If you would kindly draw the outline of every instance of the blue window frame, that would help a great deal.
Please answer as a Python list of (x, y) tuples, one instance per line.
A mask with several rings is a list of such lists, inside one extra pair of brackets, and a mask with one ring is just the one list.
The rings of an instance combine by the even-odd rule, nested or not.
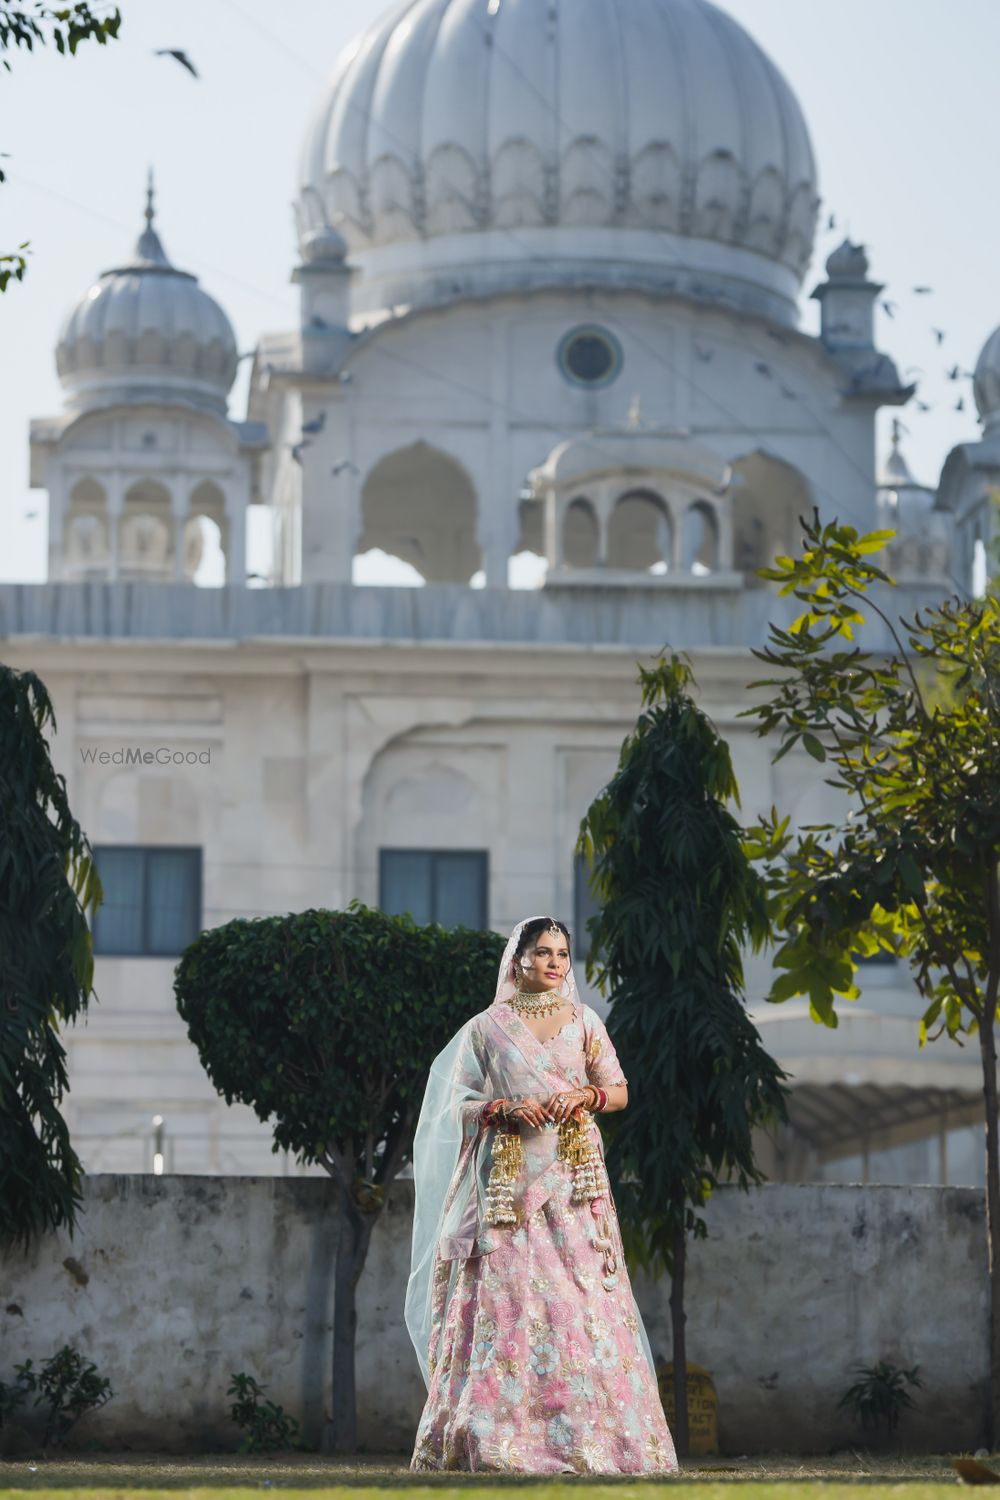
[(104, 891), (104, 900), (94, 919), (93, 934), (95, 955), (178, 957), (202, 929), (202, 851), (199, 847), (103, 845), (94, 848), (95, 860)]
[(590, 867), (584, 856), (577, 853), (574, 858), (574, 916), (573, 939), (574, 961), (582, 966), (589, 954), (591, 944), (586, 925), (589, 918), (600, 911), (601, 907), (589, 884)]
[(447, 927), (461, 926), (482, 930), (488, 927), (488, 852), (477, 850), (381, 849), (379, 863), (379, 905), (390, 914), (408, 913), (420, 924), (435, 922)]

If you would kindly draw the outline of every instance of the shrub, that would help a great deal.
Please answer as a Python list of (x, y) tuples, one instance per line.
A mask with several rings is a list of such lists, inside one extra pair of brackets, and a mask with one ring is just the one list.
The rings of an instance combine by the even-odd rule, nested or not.
[(44, 1361), (37, 1372), (30, 1359), (15, 1367), (17, 1380), (10, 1386), (0, 1382), (0, 1428), (32, 1393), (35, 1397), (33, 1407), (45, 1405), (47, 1409), (42, 1439), (43, 1447), (60, 1446), (82, 1416), (105, 1405), (114, 1395), (109, 1380), (98, 1375), (95, 1364), (84, 1360), (81, 1354), (71, 1345), (66, 1346)]
[(231, 1419), (246, 1433), (241, 1450), (250, 1453), (271, 1452), (300, 1446), (298, 1421), (287, 1414), (281, 1406), (269, 1400), (262, 1400), (265, 1389), (251, 1376), (244, 1373), (232, 1373), (227, 1393), (234, 1398), (230, 1410)]
[(914, 1403), (905, 1386), (920, 1387), (924, 1384), (919, 1375), (919, 1365), (907, 1371), (882, 1360), (871, 1366), (855, 1366), (855, 1372), (860, 1378), (846, 1390), (838, 1403), (838, 1410), (847, 1409), (865, 1430), (877, 1430), (883, 1423), (890, 1437), (895, 1431), (904, 1411), (914, 1407)]

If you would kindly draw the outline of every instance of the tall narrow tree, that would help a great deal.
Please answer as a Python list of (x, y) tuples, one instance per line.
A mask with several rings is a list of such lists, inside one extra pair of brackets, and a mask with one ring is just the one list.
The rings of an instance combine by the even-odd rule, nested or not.
[(753, 1129), (785, 1118), (784, 1073), (766, 1052), (744, 1006), (742, 949), (762, 943), (768, 930), (764, 884), (743, 853), (741, 829), (730, 807), (739, 794), (728, 747), (691, 695), (692, 677), (687, 665), (675, 656), (640, 671), (643, 712), (623, 745), (616, 775), (586, 813), (578, 847), (591, 866), (591, 886), (603, 909), (588, 925), (593, 944), (587, 970), (610, 1000), (608, 1028), (635, 1091), (628, 1110), (609, 1121), (609, 1160), (627, 1252), (643, 1268), (670, 1270), (677, 1451), (688, 1448), (684, 1290), (687, 1237), (708, 1233), (701, 1211), (719, 1181), (735, 1181), (743, 1189), (763, 1179), (753, 1157)]
[(85, 1012), (92, 993), (93, 957), (87, 914), (95, 912), (102, 893), (89, 844), (69, 808), (65, 779), (54, 771), (44, 730), (56, 727), (51, 702), (43, 684), (35, 675), (0, 666), (0, 1249), (26, 1245), (44, 1232), (62, 1227), (72, 1230), (80, 1197), (81, 1166), (59, 1107), (69, 1081), (58, 1027)]

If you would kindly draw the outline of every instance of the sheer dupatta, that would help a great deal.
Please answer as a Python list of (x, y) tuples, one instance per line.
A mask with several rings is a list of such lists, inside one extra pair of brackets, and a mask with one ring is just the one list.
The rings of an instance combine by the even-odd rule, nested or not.
[[(515, 927), (502, 959), (494, 1004), (468, 1021), (432, 1063), (414, 1140), (413, 1159), (415, 1198), (411, 1266), (405, 1301), (405, 1321), (427, 1382), (434, 1279), (438, 1266), (492, 1251), (501, 1240), (485, 1226), (485, 1198), (491, 1163), (492, 1130), (482, 1128), (482, 1107), (493, 1098), (543, 1097), (571, 1085), (550, 1062), (544, 1048), (506, 1002), (514, 989), (513, 962), (520, 934), (531, 918)], [(532, 1173), (530, 1154), (524, 1181), (526, 1205), (545, 1196), (547, 1168)], [(577, 1019), (581, 1013), (572, 971), (568, 975), (569, 994)]]

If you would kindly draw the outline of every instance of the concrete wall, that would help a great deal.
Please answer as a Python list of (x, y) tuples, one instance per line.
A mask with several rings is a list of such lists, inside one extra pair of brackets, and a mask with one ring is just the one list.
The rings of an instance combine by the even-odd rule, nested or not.
[[(245, 1370), (267, 1384), (269, 1395), (302, 1420), (307, 1437), (315, 1441), (330, 1398), (329, 1371), (333, 1271), (337, 1233), (333, 1192), (324, 1179), (105, 1176), (88, 1178), (81, 1227), (72, 1243), (62, 1236), (0, 1265), (0, 1379), (10, 1379), (15, 1361), (43, 1358), (69, 1340), (113, 1381), (114, 1401), (79, 1426), (78, 1440), (178, 1450), (235, 1445), (225, 1394), (231, 1372)], [(982, 1198), (974, 1189), (842, 1185), (766, 1186), (748, 1196), (724, 1188), (709, 1207), (710, 1238), (691, 1247), (688, 1289), (688, 1358), (712, 1371), (719, 1395), (719, 1434), (723, 1452), (820, 1451), (858, 1439), (834, 1408), (855, 1363), (885, 1359), (924, 1371), (919, 1413), (903, 1423), (902, 1440), (915, 1448), (953, 1449), (978, 1445), (985, 1412), (988, 1367), (986, 1247)], [(413, 1185), (397, 1183), (375, 1236), (360, 1290), (358, 1376), (361, 1443), (372, 1450), (405, 1450), (410, 1445), (423, 1399), (423, 1387), (401, 1320)], [(670, 1354), (668, 1285), (639, 1280), (636, 1289), (655, 1353)]]

